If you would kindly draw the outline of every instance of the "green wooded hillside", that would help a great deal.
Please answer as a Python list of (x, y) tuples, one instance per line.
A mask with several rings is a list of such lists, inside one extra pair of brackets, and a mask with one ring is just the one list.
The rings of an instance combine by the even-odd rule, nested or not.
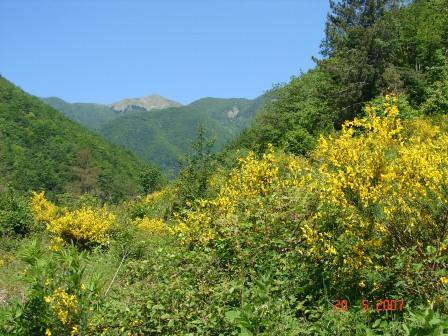
[(262, 153), (269, 142), (292, 153), (305, 154), (313, 148), (319, 134), (339, 130), (343, 122), (364, 115), (364, 105), (390, 92), (399, 95), (401, 111), (406, 118), (421, 114), (434, 115), (448, 113), (448, 2), (444, 0), (384, 1), (344, 1), (340, 4), (336, 1), (330, 1), (331, 7), (326, 26), (326, 35), (321, 45), (321, 55), (315, 58), (316, 67), (309, 71), (296, 76), (287, 84), (276, 86), (267, 94), (273, 98), (258, 115), (251, 129), (246, 130), (229, 148), (248, 148)]
[(131, 109), (125, 113), (118, 112), (107, 106), (95, 104), (71, 104), (57, 98), (47, 98), (43, 100), (63, 113), (69, 118), (100, 134), (109, 141), (129, 150), (145, 161), (157, 164), (169, 175), (173, 176), (178, 169), (178, 158), (191, 152), (191, 143), (195, 139), (198, 124), (204, 125), (209, 136), (216, 139), (215, 150), (219, 150), (228, 141), (239, 135), (241, 131), (249, 126), (257, 111), (266, 101), (266, 97), (262, 96), (254, 100), (206, 98), (198, 100), (186, 106), (147, 111), (140, 109)]
[(106, 105), (87, 103), (69, 103), (57, 97), (50, 97), (48, 98), (41, 98), (45, 103), (51, 106), (55, 109), (61, 112), (70, 119), (93, 131), (97, 131), (101, 126), (109, 121), (119, 117), (123, 114), (118, 111), (115, 111)]
[(0, 78), (0, 181), (2, 186), (10, 185), (14, 188), (22, 191), (33, 190), (45, 190), (51, 195), (61, 194), (66, 192), (78, 194), (86, 192), (93, 192), (107, 199), (117, 198), (136, 193), (138, 189), (138, 177), (141, 170), (145, 165), (130, 153), (109, 144), (100, 137), (71, 121), (57, 111), (43, 103), (39, 99), (29, 95), (3, 78)]

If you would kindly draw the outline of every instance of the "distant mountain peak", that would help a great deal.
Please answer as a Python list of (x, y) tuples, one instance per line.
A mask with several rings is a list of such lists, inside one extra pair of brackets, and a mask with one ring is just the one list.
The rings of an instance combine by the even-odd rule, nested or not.
[(183, 105), (173, 100), (172, 101), (157, 94), (152, 94), (154, 95), (150, 95), (138, 98), (130, 98), (121, 100), (110, 105), (111, 108), (117, 111), (124, 112), (137, 108), (141, 108), (148, 111), (156, 109), (162, 109), (174, 107), (179, 107)]

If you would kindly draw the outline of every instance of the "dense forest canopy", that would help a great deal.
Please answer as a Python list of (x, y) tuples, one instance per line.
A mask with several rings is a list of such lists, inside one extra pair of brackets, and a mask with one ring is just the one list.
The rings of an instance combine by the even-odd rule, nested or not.
[(444, 0), (418, 0), (406, 5), (401, 1), (385, 0), (354, 0), (352, 1), (331, 1), (331, 8), (326, 27), (326, 36), (321, 46), (321, 58), (317, 57), (315, 69), (300, 75), (287, 84), (272, 89), (270, 95), (277, 98), (275, 102), (268, 104), (251, 129), (247, 130), (237, 141), (249, 148), (264, 150), (267, 143), (279, 145), (293, 153), (302, 154), (313, 147), (317, 135), (331, 128), (339, 129), (343, 122), (362, 115), (364, 105), (374, 99), (388, 93), (397, 93), (409, 114), (421, 113), (426, 115), (445, 114), (448, 100), (447, 92), (448, 40), (448, 2)]
[(249, 126), (257, 111), (267, 99), (263, 95), (254, 100), (244, 99), (231, 99), (203, 98), (185, 106), (179, 106), (148, 110), (132, 105), (124, 111), (113, 110), (113, 106), (105, 105), (75, 103), (71, 104), (57, 98), (46, 98), (42, 100), (60, 111), (69, 118), (92, 130), (101, 135), (107, 140), (130, 151), (143, 160), (161, 167), (165, 175), (171, 177), (176, 176), (179, 170), (178, 160), (187, 154), (191, 154), (191, 144), (195, 139), (197, 127), (205, 124), (208, 135), (216, 139), (214, 150), (219, 151), (226, 142), (238, 136), (241, 131)]
[(0, 152), (1, 158), (0, 165), (2, 189), (4, 190), (8, 185), (19, 191), (44, 190), (53, 198), (64, 193), (79, 195), (89, 192), (108, 201), (120, 199), (126, 196), (134, 195), (139, 192), (139, 175), (145, 164), (137, 159), (130, 153), (111, 145), (100, 137), (67, 119), (57, 111), (44, 104), (40, 100), (25, 93), (3, 78), (0, 78)]

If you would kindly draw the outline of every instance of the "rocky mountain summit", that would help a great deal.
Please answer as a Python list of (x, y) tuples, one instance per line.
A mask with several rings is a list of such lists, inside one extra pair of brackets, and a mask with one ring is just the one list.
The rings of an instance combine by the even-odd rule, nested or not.
[(159, 95), (151, 95), (143, 97), (137, 98), (132, 98), (124, 99), (110, 105), (112, 109), (117, 111), (124, 112), (131, 110), (143, 109), (148, 111), (156, 109), (162, 109), (182, 106), (183, 105), (172, 100), (167, 99)]

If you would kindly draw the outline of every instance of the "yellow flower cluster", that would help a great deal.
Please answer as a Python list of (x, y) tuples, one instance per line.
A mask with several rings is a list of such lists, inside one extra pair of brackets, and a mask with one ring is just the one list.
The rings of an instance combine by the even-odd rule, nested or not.
[(144, 202), (150, 204), (159, 200), (164, 196), (166, 191), (164, 190), (160, 191), (154, 192), (150, 194), (149, 194), (144, 197)]
[(66, 241), (74, 241), (82, 244), (91, 242), (101, 244), (106, 244), (108, 241), (108, 230), (115, 221), (115, 217), (112, 213), (108, 212), (106, 208), (94, 209), (87, 207), (71, 212), (66, 212), (61, 216), (49, 222), (46, 229), (55, 236), (63, 238)]
[(88, 207), (84, 207), (78, 210), (71, 211), (59, 208), (46, 199), (43, 193), (34, 193), (32, 199), (33, 211), (35, 219), (47, 222), (47, 231), (51, 233), (53, 238), (51, 248), (57, 250), (65, 242), (73, 242), (80, 245), (84, 245), (92, 243), (101, 244), (107, 244), (109, 239), (108, 232), (110, 228), (115, 221), (115, 215), (111, 213), (105, 208), (96, 209)]
[(200, 242), (202, 244), (206, 244), (215, 237), (215, 231), (212, 225), (212, 218), (210, 214), (212, 208), (205, 209), (201, 208), (194, 211), (188, 212), (187, 216), (183, 218), (178, 217), (177, 221), (177, 225), (173, 227), (172, 231), (175, 235), (176, 233), (184, 243), (190, 243), (196, 241)]
[(70, 324), (70, 317), (75, 314), (79, 311), (78, 303), (75, 295), (71, 295), (61, 288), (56, 288), (51, 295), (44, 297), (44, 301), (49, 305), (51, 309), (56, 315), (61, 323), (64, 325)]
[(40, 221), (48, 222), (55, 218), (57, 214), (58, 208), (52, 203), (45, 198), (45, 192), (32, 192), (31, 207), (32, 211), (34, 215), (35, 220)]
[[(197, 200), (191, 211), (182, 217), (178, 217), (177, 225), (172, 229), (185, 243), (198, 242), (204, 245), (216, 237), (217, 233), (221, 231), (223, 223), (228, 226), (230, 222), (237, 226), (236, 214), (241, 211), (248, 215), (264, 208), (266, 198), (276, 192), (280, 188), (295, 186), (305, 183), (306, 179), (294, 169), (302, 165), (302, 160), (293, 156), (283, 156), (275, 154), (273, 147), (269, 146), (267, 152), (258, 160), (254, 153), (249, 153), (248, 156), (239, 160), (239, 168), (232, 171), (226, 183), (221, 187), (216, 198), (209, 200)], [(288, 177), (281, 178), (281, 169)]]
[[(322, 210), (318, 213), (319, 221), (319, 231), (337, 233), (334, 238), (350, 247), (341, 260), (347, 269), (353, 271), (374, 264), (369, 256), (375, 253), (381, 254), (388, 248), (404, 248), (412, 246), (422, 246), (431, 241), (435, 244), (437, 239), (443, 240), (447, 238), (438, 236), (443, 230), (429, 204), (448, 204), (445, 191), (448, 185), (448, 135), (440, 132), (440, 129), (423, 120), (402, 123), (393, 97), (386, 97), (383, 117), (371, 107), (366, 107), (366, 117), (345, 124), (339, 136), (335, 139), (321, 137), (312, 157), (313, 163), (317, 165), (320, 177), (316, 182)], [(337, 226), (329, 226), (335, 214), (328, 209), (339, 209)]]
[(169, 228), (163, 220), (145, 217), (141, 218), (138, 218), (133, 221), (134, 225), (141, 230), (151, 233), (156, 234), (160, 234), (167, 233), (169, 232)]
[(230, 178), (230, 182), (228, 185), (228, 189), (233, 189), (225, 191), (231, 195), (238, 193), (240, 197), (247, 197), (264, 196), (268, 194), (273, 186), (277, 184), (279, 178), (278, 173), (279, 168), (277, 158), (274, 153), (272, 146), (270, 145), (266, 153), (262, 156), (261, 160), (256, 160), (254, 153), (251, 153), (245, 158), (240, 159), (240, 163), (241, 169), (234, 171)]
[[(395, 177), (393, 172), (387, 170), (387, 155), (392, 156), (402, 143), (400, 131), (402, 127), (398, 114), (398, 109), (386, 100), (385, 117), (379, 117), (372, 107), (366, 107), (367, 117), (344, 123), (340, 136), (335, 139), (321, 137), (312, 157), (318, 163), (320, 172), (324, 179), (324, 184), (326, 191), (320, 194), (325, 200), (345, 206), (355, 202), (361, 207), (365, 208), (370, 204), (379, 200), (383, 186), (380, 180), (388, 179), (392, 181)], [(355, 195), (357, 199), (346, 197), (348, 193)], [(356, 131), (364, 131), (358, 136), (354, 135)]]
[[(227, 181), (220, 189), (216, 198), (209, 200), (198, 200), (184, 216), (180, 216), (173, 230), (184, 242), (205, 244), (224, 234), (224, 229), (249, 221), (253, 214), (263, 213), (271, 218), (282, 218), (282, 212), (292, 208), (301, 210), (296, 215), (300, 222), (284, 219), (284, 226), (290, 229), (291, 235), (301, 234), (304, 244), (302, 253), (318, 260), (326, 259), (346, 272), (351, 273), (367, 268), (377, 269), (381, 264), (380, 256), (403, 248), (416, 247), (421, 250), (429, 244), (437, 246), (439, 255), (448, 249), (447, 233), (437, 215), (437, 208), (448, 206), (448, 135), (426, 120), (401, 121), (394, 96), (388, 96), (382, 110), (367, 106), (365, 117), (345, 123), (338, 137), (321, 137), (309, 159), (275, 153), (272, 147), (258, 160), (253, 152), (240, 161), (240, 166), (231, 172)], [(282, 198), (287, 202), (297, 202), (282, 204)], [(252, 230), (257, 231), (257, 226), (253, 225)]]

